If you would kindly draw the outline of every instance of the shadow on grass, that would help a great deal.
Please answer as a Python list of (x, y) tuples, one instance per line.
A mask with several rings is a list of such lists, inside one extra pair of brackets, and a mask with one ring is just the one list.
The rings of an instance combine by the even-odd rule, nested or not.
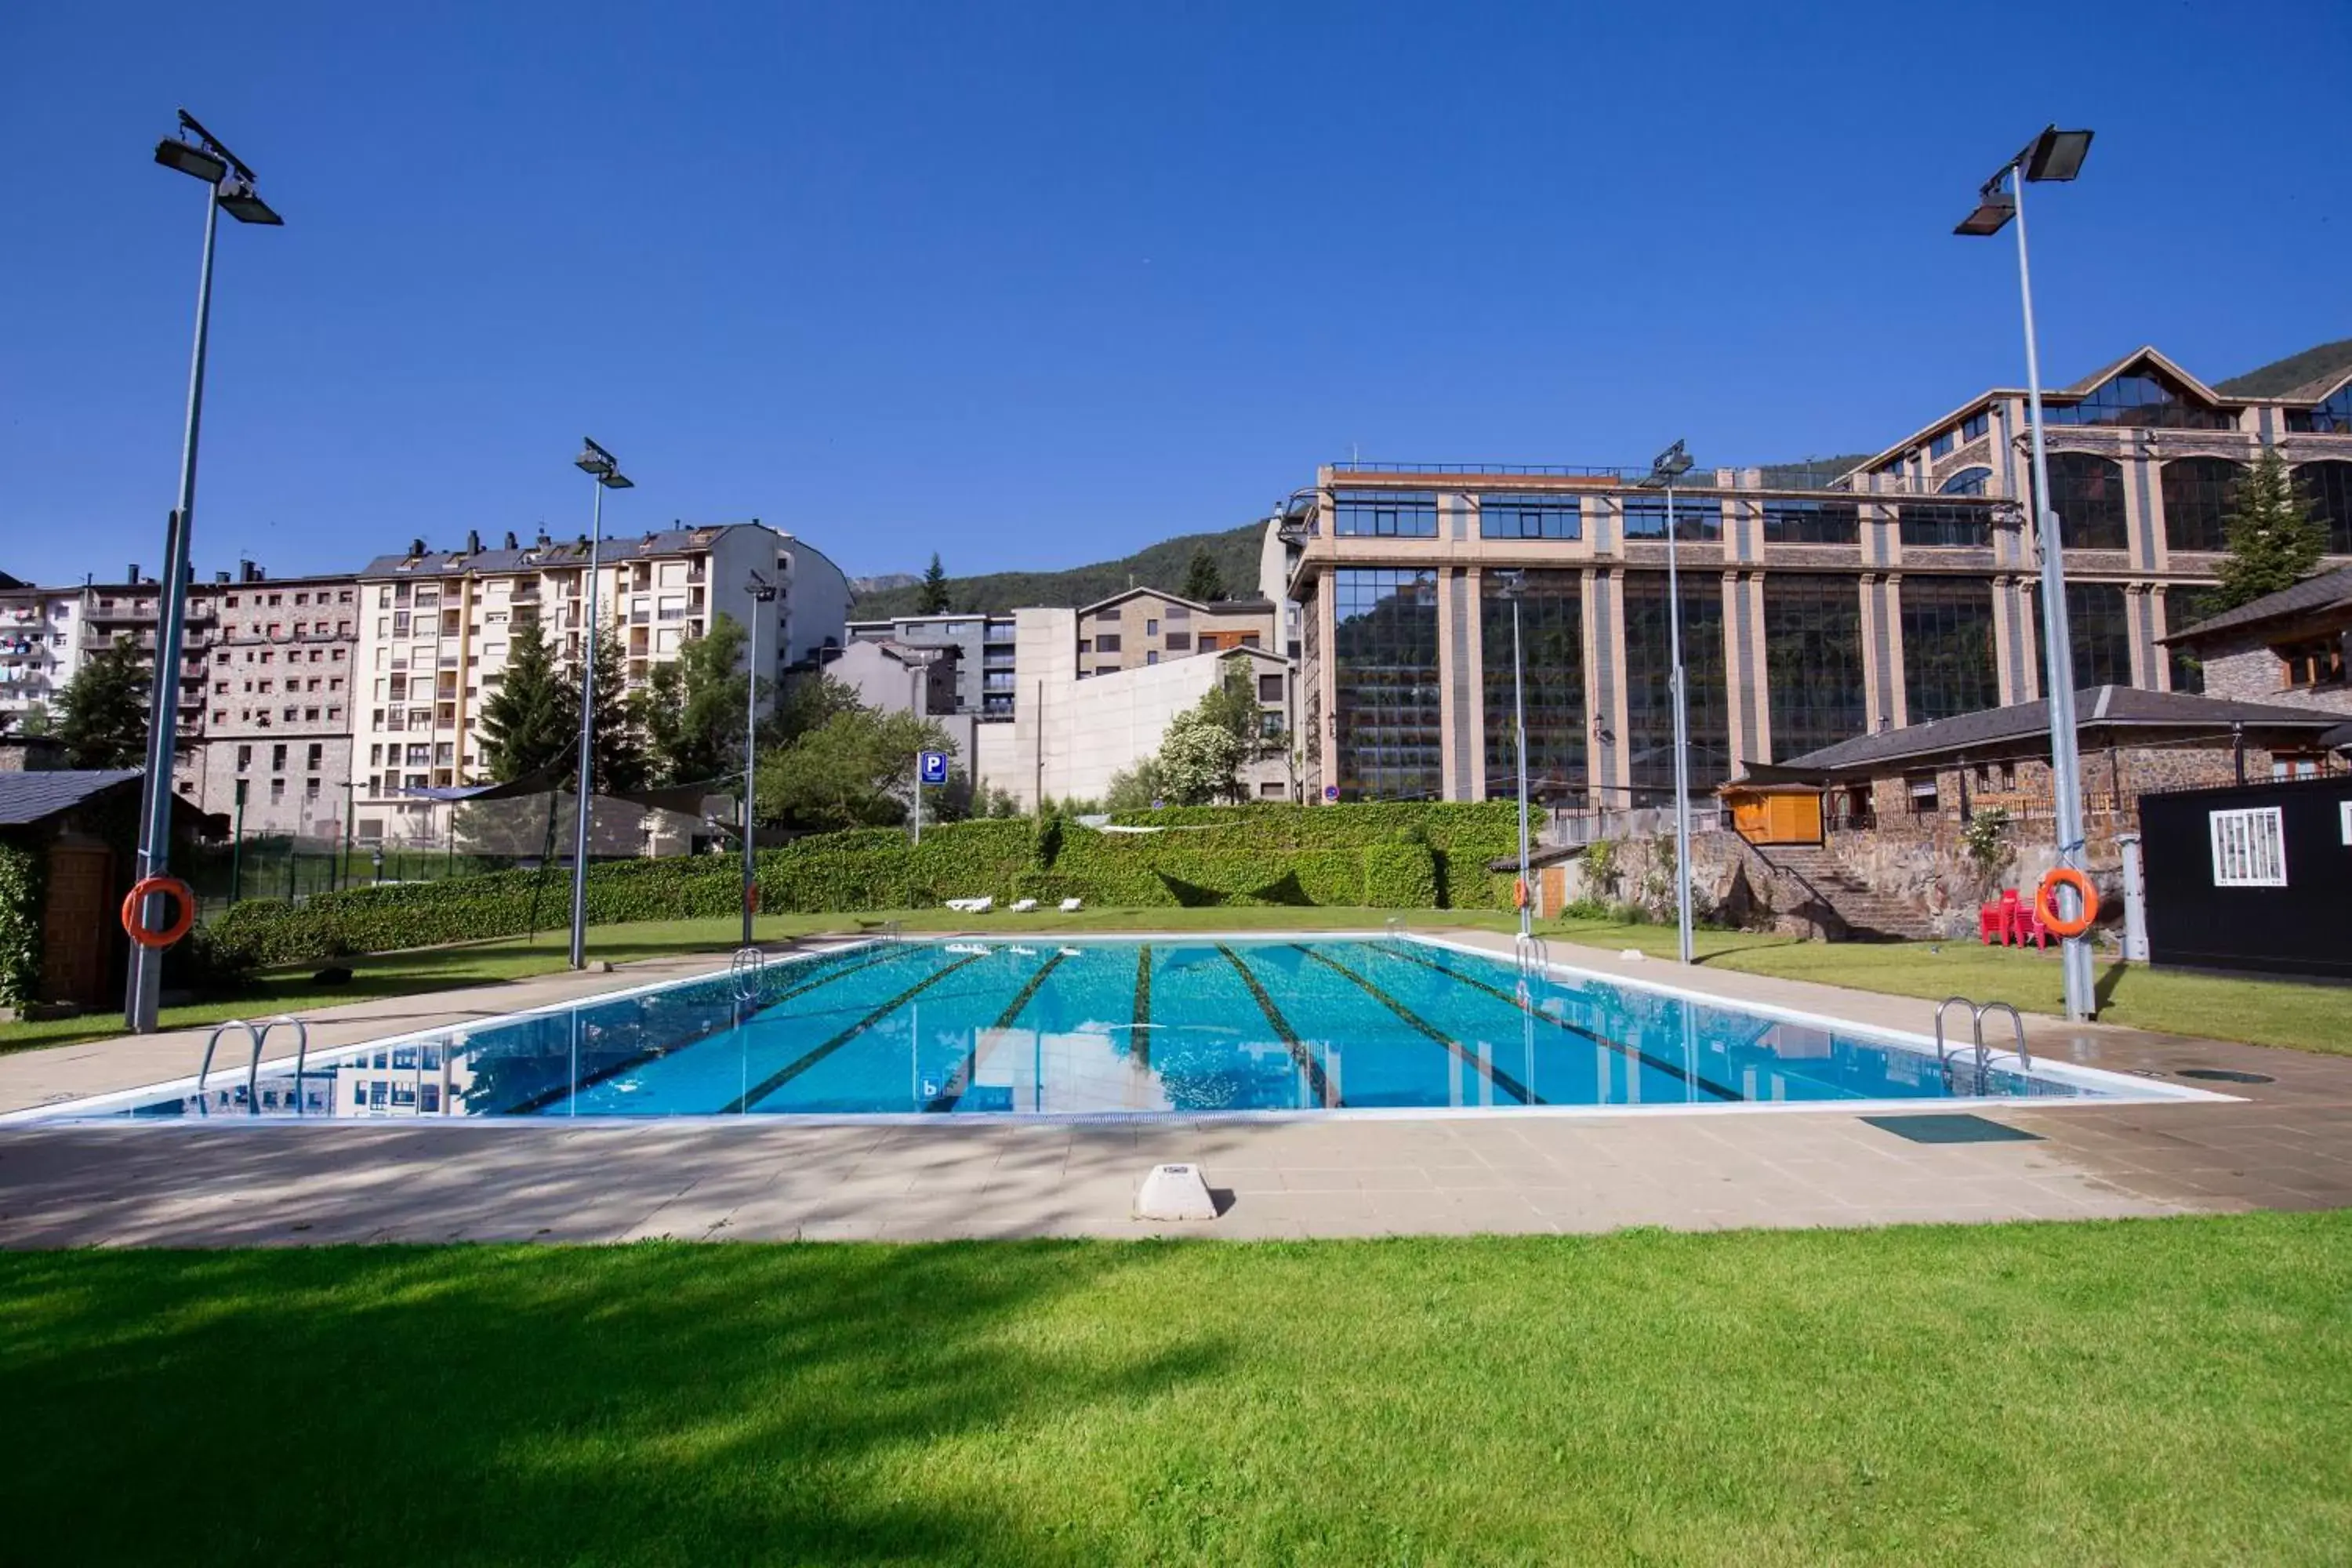
[[(1004, 1470), (1020, 1435), (1100, 1405), (1139, 1405), (1225, 1366), (1223, 1342), (1194, 1338), (1122, 1352), (1023, 1334), (1017, 1326), (1128, 1268), (1116, 1250), (1081, 1246), (637, 1247), (510, 1251), (324, 1248), (310, 1253), (26, 1255), (0, 1260), (12, 1310), (0, 1321), (0, 1398), (10, 1411), (0, 1449), (18, 1498), (44, 1500), (11, 1519), (11, 1555), (26, 1562), (946, 1561), (1104, 1562), (1109, 1542), (1081, 1517), (1039, 1530)], [(992, 1456), (977, 1465), (956, 1462), (959, 1445)]]

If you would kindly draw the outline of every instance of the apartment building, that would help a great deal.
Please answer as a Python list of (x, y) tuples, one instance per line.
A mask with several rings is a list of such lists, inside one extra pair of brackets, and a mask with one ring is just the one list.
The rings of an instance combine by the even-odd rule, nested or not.
[(1079, 678), (1104, 676), (1198, 654), (1213, 654), (1243, 647), (1281, 652), (1276, 605), (1265, 599), (1198, 603), (1152, 588), (1138, 586), (1081, 608), (1076, 613), (1076, 668)]
[(885, 641), (913, 648), (938, 648), (953, 650), (953, 712), (993, 720), (1010, 719), (1016, 707), (1015, 653), (1015, 622), (1011, 616), (949, 613), (862, 620), (849, 623), (847, 630), (851, 641)]
[[(1305, 785), (1313, 798), (1480, 798), (1510, 794), (1514, 779), (1512, 629), (1516, 596), (1525, 676), (1529, 772), (1540, 797), (1567, 807), (1652, 805), (1672, 794), (1675, 749), (1669, 679), (1665, 497), (1624, 468), (1349, 462), (1322, 467), (1281, 519), (1289, 598), (1300, 605)], [(1749, 763), (1803, 754), (1864, 733), (2030, 700), (2042, 693), (2037, 546), (2028, 524), (2025, 393), (2008, 387), (1984, 392), (1845, 471), (1721, 467), (1686, 474), (1674, 494), (1693, 786), (1708, 790)], [(2332, 565), (2352, 564), (2352, 372), (2264, 398), (2221, 394), (2149, 347), (2044, 396), (2052, 506), (2062, 521), (2074, 684), (2195, 690), (2196, 661), (2161, 639), (2203, 615), (2232, 483), (2264, 446), (2280, 450), (2328, 529)]]
[(189, 591), (189, 626), (206, 630), (201, 652), (203, 717), (202, 731), (183, 748), (174, 784), (182, 797), (245, 833), (341, 838), (352, 795), (352, 694), (358, 641), (359, 584), (350, 574), (271, 579), (259, 565), (245, 562), (235, 575), (225, 572)]
[(46, 588), (11, 579), (0, 586), (0, 714), (8, 720), (7, 729), (17, 730), (34, 714), (53, 712), (58, 697), (76, 669), (81, 638), (83, 595), (81, 588)]
[[(362, 838), (439, 839), (447, 832), (448, 806), (408, 793), (475, 782), (488, 771), (478, 723), (481, 704), (501, 681), (515, 630), (535, 621), (544, 629), (562, 666), (575, 667), (583, 653), (591, 545), (585, 539), (558, 542), (542, 533), (535, 542), (487, 548), (471, 533), (461, 549), (436, 551), (418, 539), (405, 553), (378, 557), (358, 574), (359, 616), (352, 768), (359, 780), (356, 830)], [(722, 614), (756, 626), (760, 674), (772, 682), (842, 642), (850, 592), (840, 570), (813, 545), (754, 521), (606, 538), (595, 553), (597, 615), (622, 643), (623, 679), (633, 691)], [(762, 605), (746, 592), (754, 573), (781, 592)]]

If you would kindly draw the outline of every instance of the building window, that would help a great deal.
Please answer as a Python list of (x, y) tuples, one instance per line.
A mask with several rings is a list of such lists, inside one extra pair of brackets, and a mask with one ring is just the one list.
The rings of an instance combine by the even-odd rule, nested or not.
[(2241, 464), (2221, 458), (2194, 457), (2172, 459), (2162, 466), (2160, 484), (2168, 546), (2174, 551), (2224, 551), (2224, 520), (2231, 506), (2232, 493), (2243, 471)]
[(1148, 666), (1156, 666), (1160, 658), (1159, 650), (1146, 650), (1146, 662)]
[[(1576, 571), (1528, 571), (1525, 590), (1519, 603), (1520, 643), (1527, 723), (1527, 766), (1531, 797), (1551, 801), (1582, 795), (1586, 784), (1589, 734), (1585, 697), (1581, 574)], [(1513, 608), (1502, 574), (1488, 570), (1481, 577), (1481, 619), (1485, 722), (1486, 792), (1489, 799), (1514, 796), (1517, 789), (1517, 752), (1514, 725)]]
[(2284, 845), (2282, 807), (2270, 806), (2210, 812), (2209, 820), (2213, 881), (2215, 887), (2287, 886)]
[(1192, 637), (1189, 631), (1181, 632), (1171, 630), (1164, 638), (1167, 648), (1172, 652), (1190, 652), (1192, 645)]
[(2236, 430), (2236, 421), (2225, 413), (2189, 400), (2189, 395), (2167, 376), (2149, 371), (2113, 377), (2084, 398), (2071, 404), (2044, 403), (2043, 416), (2050, 425), (2082, 426), (2111, 426), (2218, 430)]
[(1769, 573), (1763, 578), (1763, 616), (1771, 756), (1783, 761), (1867, 732), (1870, 727), (1864, 678), (1860, 588), (1855, 578), (1833, 575)]
[(1344, 798), (1437, 799), (1442, 794), (1439, 707), (1439, 655), (1435, 576), (1432, 570), (1345, 569), (1334, 573), (1333, 724), (1338, 766), (1336, 782)]
[(1278, 673), (1260, 674), (1258, 680), (1258, 689), (1259, 699), (1262, 703), (1279, 704), (1285, 700), (1285, 677)]
[(1987, 435), (1990, 426), (1990, 411), (1980, 411), (1965, 419), (1960, 427), (1960, 438), (1964, 441), (1973, 441)]
[(271, 767), (273, 772), (282, 772), (286, 766), (288, 751), (288, 746), (282, 742), (272, 746), (271, 751)]
[(2122, 550), (2126, 547), (2127, 525), (2122, 469), (2116, 461), (2088, 453), (2056, 452), (2047, 455), (2052, 506), (2060, 518), (2062, 544), (2066, 548)]
[(1335, 495), (1335, 533), (1341, 537), (1390, 537), (1434, 538), (1437, 533), (1437, 500), (1434, 492), (1378, 491), (1342, 491)]
[(1762, 501), (1762, 539), (1765, 543), (1853, 544), (1859, 541), (1859, 507), (1852, 501), (1783, 500)]
[[(2069, 583), (2064, 593), (2072, 654), (2072, 678), (2077, 689), (2106, 685), (2131, 686), (2131, 634), (2124, 586), (2116, 584)], [(2031, 603), (2036, 626), (2042, 625), (2041, 584), (2032, 584)]]
[(1901, 542), (1906, 547), (1989, 547), (1991, 542), (1991, 512), (1986, 508), (1927, 502), (1907, 503), (1898, 509), (1898, 528)]
[(2286, 428), (2289, 432), (2352, 434), (2352, 383), (2347, 383), (2321, 403), (2309, 409), (2288, 409), (2285, 415)]
[[(1627, 750), (1633, 806), (1656, 805), (1671, 801), (1675, 780), (1675, 744), (1670, 680), (1669, 621), (1665, 575), (1658, 573), (1633, 573), (1624, 578), (1627, 730), (1622, 742)], [(1728, 777), (1730, 768), (1722, 592), (1717, 580), (1685, 576), (1681, 583), (1680, 611), (1684, 663), (1688, 689), (1689, 783), (1695, 792), (1709, 790)]]
[(1147, 636), (1157, 637), (1160, 633), (1160, 621), (1155, 618), (1147, 618), (1146, 630)]
[(2344, 683), (2343, 642), (2332, 637), (2320, 637), (2281, 646), (2274, 649), (2282, 662), (2283, 688), (2305, 689)]
[(1257, 792), (1261, 798), (1278, 799), (1286, 797), (1287, 794), (1287, 787), (1281, 781), (1267, 780), (1259, 782)]
[[(2175, 584), (2164, 588), (2164, 612), (2167, 633), (2179, 633), (2220, 612), (2224, 608), (2219, 591)], [(2178, 643), (2168, 646), (2171, 690), (2187, 693), (2202, 693), (2205, 686), (2203, 662), (2192, 649)]]
[(1118, 653), (1121, 651), (1121, 637), (1118, 635), (1104, 634), (1097, 636), (1095, 640), (1095, 651), (1103, 654)]
[(1937, 779), (1934, 773), (1906, 775), (1905, 784), (1908, 810), (1915, 816), (1935, 815), (1938, 809)]
[(286, 781), (282, 778), (274, 778), (269, 781), (268, 796), (270, 803), (274, 805), (282, 803), (285, 797)]
[(1479, 500), (1480, 536), (1490, 539), (1536, 539), (1574, 541), (1581, 537), (1580, 500), (1573, 496), (1486, 496)]
[(2293, 470), (2299, 488), (2310, 503), (2313, 517), (2324, 526), (2328, 536), (2327, 551), (2336, 554), (2352, 554), (2352, 461), (2330, 460), (2300, 464)]
[[(1679, 497), (1674, 502), (1675, 537), (1679, 541), (1714, 541), (1721, 539), (1722, 510), (1718, 497)], [(1664, 539), (1666, 534), (1666, 500), (1663, 493), (1628, 495), (1622, 499), (1623, 533), (1626, 539)]]
[(1948, 456), (1957, 446), (1957, 433), (1953, 430), (1947, 430), (1931, 438), (1928, 448), (1928, 454), (1931, 460)]
[(249, 770), (252, 760), (253, 747), (249, 744), (238, 744), (236, 752), (236, 770), (240, 773)]
[(1948, 477), (1939, 488), (1939, 494), (1981, 496), (1987, 494), (1993, 473), (1991, 468), (1979, 465), (1964, 468)]
[(1900, 584), (1900, 612), (1909, 722), (1916, 724), (1999, 706), (1992, 588), (1988, 579), (1909, 577)]

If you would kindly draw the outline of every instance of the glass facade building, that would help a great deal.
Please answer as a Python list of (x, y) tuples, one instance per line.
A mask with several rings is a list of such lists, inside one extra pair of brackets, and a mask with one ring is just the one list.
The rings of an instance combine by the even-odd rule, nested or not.
[[(1675, 768), (1667, 641), (1665, 494), (1641, 485), (1641, 471), (1555, 465), (1329, 464), (1285, 518), (1286, 570), (1305, 622), (1301, 781), (1314, 798), (1508, 798), (1516, 785), (1507, 573), (1527, 574), (1522, 608), (1531, 792), (1552, 805), (1591, 810), (1663, 803)], [(2045, 684), (2026, 397), (2000, 388), (1951, 409), (1884, 452), (1838, 462), (1692, 468), (1673, 493), (1689, 692), (1691, 780), (1701, 795), (1751, 764), (1780, 764), (1858, 734), (2035, 700)], [(2051, 497), (2066, 548), (2070, 673), (2075, 684), (2196, 689), (2203, 672), (2165, 639), (2207, 614), (2234, 487), (2266, 446), (2279, 449), (2329, 539), (2327, 566), (2352, 565), (2352, 375), (2279, 399), (2223, 395), (2150, 350), (2044, 397)]]

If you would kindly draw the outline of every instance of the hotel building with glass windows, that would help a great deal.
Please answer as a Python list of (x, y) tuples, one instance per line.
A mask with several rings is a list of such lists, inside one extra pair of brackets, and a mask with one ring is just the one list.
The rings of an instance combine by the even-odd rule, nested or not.
[[(1309, 799), (1483, 799), (1514, 793), (1512, 609), (1503, 573), (1525, 572), (1520, 610), (1531, 793), (1563, 809), (1649, 805), (1671, 797), (1674, 771), (1664, 496), (1623, 469), (1360, 462), (1323, 467), (1275, 525), (1286, 549), (1287, 597), (1302, 608), (1300, 724), (1304, 791)], [(1827, 471), (1791, 467), (1694, 469), (1673, 491), (1693, 790), (1706, 793), (1753, 763), (1792, 757), (1857, 735), (2035, 699), (2042, 690), (2037, 550), (2025, 519), (2030, 470), (2024, 391), (1999, 388), (1980, 395), (1860, 464)], [(2263, 446), (2280, 451), (2328, 531), (2329, 565), (2352, 564), (2352, 368), (2273, 397), (2231, 396), (2209, 387), (2150, 348), (2043, 397), (2052, 505), (2062, 520), (2074, 685), (2196, 690), (2194, 659), (2168, 655), (2160, 639), (2206, 615), (2231, 484)]]

